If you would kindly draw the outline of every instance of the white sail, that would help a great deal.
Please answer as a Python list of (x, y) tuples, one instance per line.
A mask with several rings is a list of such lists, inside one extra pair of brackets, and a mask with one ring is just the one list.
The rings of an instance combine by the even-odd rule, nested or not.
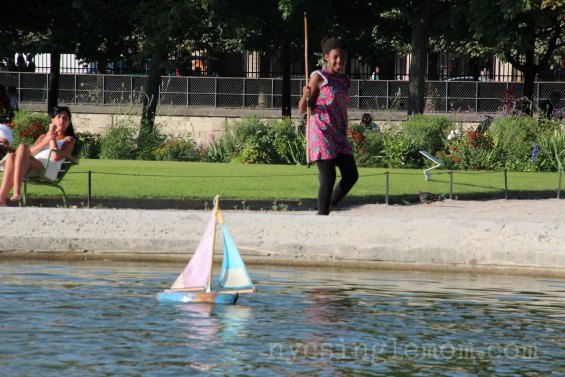
[(178, 277), (171, 287), (171, 289), (192, 289), (201, 288), (209, 291), (210, 278), (212, 266), (216, 219), (216, 210), (214, 210), (200, 241), (199, 245), (196, 251), (185, 268)]

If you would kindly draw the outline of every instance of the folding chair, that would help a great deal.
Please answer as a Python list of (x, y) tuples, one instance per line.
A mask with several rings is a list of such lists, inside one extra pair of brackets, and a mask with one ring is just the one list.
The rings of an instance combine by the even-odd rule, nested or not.
[[(48, 163), (43, 171), (37, 171), (29, 170), (24, 181), (22, 200), (22, 206), (27, 206), (27, 185), (30, 184), (50, 186), (58, 188), (61, 191), (64, 207), (68, 207), (67, 195), (64, 189), (60, 184), (61, 182), (72, 166), (79, 164), (79, 158), (84, 146), (84, 140), (77, 138), (75, 144), (74, 148), (70, 156), (65, 154), (62, 150), (52, 150), (49, 155)], [(51, 160), (51, 153), (57, 153), (62, 155), (66, 158), (59, 171), (55, 180), (52, 180), (45, 176)]]

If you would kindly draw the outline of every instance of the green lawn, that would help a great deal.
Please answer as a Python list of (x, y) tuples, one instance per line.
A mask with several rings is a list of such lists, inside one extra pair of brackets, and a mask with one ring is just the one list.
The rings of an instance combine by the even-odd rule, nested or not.
[[(257, 165), (107, 160), (94, 160), (82, 159), (80, 165), (73, 167), (64, 179), (63, 186), (71, 198), (86, 198), (88, 194), (88, 171), (91, 171), (92, 198), (149, 198), (172, 199), (211, 199), (217, 192), (223, 199), (252, 200), (305, 200), (317, 198), (317, 167), (278, 165)], [(415, 200), (417, 191), (425, 191), (448, 196), (450, 188), (450, 176), (446, 170), (432, 170), (432, 181), (425, 181), (422, 170), (360, 168), (360, 180), (350, 193), (349, 200), (384, 202), (386, 188), (386, 172), (389, 172), (389, 194), (392, 201)], [(460, 199), (475, 197), (504, 197), (504, 172), (464, 172), (453, 173), (453, 196)], [(525, 195), (556, 197), (559, 173), (509, 172), (507, 176), (509, 196)], [(53, 188), (31, 185), (27, 188), (29, 197), (55, 197), (59, 193)]]

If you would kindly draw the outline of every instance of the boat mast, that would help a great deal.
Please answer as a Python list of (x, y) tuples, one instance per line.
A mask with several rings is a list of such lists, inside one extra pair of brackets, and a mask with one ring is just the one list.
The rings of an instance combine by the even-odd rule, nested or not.
[(210, 256), (211, 260), (209, 274), (207, 290), (205, 291), (210, 292), (212, 283), (212, 279), (213, 263), (215, 245), (216, 231), (216, 221), (218, 221), (218, 217), (220, 217), (221, 219), (221, 215), (219, 211), (219, 195), (216, 195), (213, 201), (214, 207), (214, 213), (215, 221), (214, 225), (213, 232), (211, 247), (211, 251)]

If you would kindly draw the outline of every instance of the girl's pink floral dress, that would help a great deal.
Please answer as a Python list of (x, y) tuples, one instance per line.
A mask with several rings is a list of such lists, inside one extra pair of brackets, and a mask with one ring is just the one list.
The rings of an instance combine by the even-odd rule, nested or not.
[(353, 154), (351, 144), (347, 138), (348, 120), (347, 109), (349, 102), (348, 92), (350, 85), (350, 80), (346, 74), (333, 74), (325, 70), (318, 70), (311, 73), (320, 75), (324, 81), (320, 89), (315, 106), (313, 106), (309, 123), (309, 146), (310, 160), (313, 161), (333, 159), (337, 157), (337, 154)]

